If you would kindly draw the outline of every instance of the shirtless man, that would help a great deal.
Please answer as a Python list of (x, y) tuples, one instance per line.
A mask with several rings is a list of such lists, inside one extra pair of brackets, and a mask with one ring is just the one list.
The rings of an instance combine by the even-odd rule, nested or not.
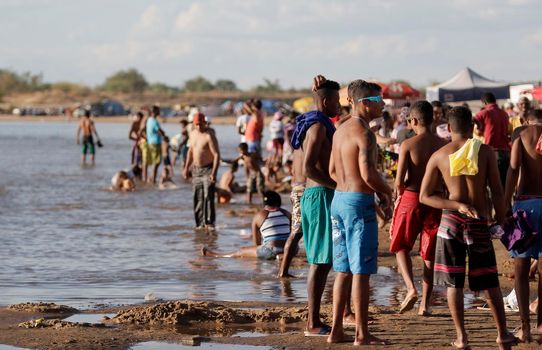
[[(510, 167), (508, 171), (504, 203), (509, 207), (514, 191), (516, 194), (513, 211), (524, 209), (528, 214), (528, 219), (534, 230), (539, 232), (537, 241), (525, 252), (521, 254), (516, 251), (512, 251), (515, 263), (515, 288), (518, 300), (519, 310), (522, 323), (520, 331), (517, 335), (521, 341), (526, 342), (532, 341), (530, 329), (529, 304), (529, 267), (531, 258), (538, 259), (538, 266), (539, 276), (542, 276), (542, 229), (542, 152), (538, 153), (536, 149), (537, 142), (542, 139), (542, 109), (535, 109), (527, 113), (525, 126), (518, 128), (518, 136), (513, 142), (512, 146)], [(537, 331), (542, 333), (542, 308), (537, 309)], [(538, 280), (538, 299), (542, 301), (542, 278)]]
[(317, 110), (309, 112), (299, 116), (292, 138), (293, 149), (303, 149), (303, 160), (302, 164), (307, 178), (306, 185), (301, 201), (302, 230), (307, 254), (307, 260), (310, 266), (307, 278), (308, 318), (305, 336), (326, 335), (330, 333), (330, 327), (324, 324), (320, 318), (320, 305), (326, 282), (327, 276), (330, 270), (332, 261), (332, 250), (330, 208), (336, 182), (329, 176), (329, 161), (332, 139), (335, 128), (329, 119), (340, 113), (339, 94), (340, 85), (333, 81), (329, 81), (319, 75), (315, 80), (315, 86), (313, 96)]
[(263, 193), (265, 190), (265, 183), (264, 176), (260, 168), (260, 158), (259, 154), (255, 151), (253, 152), (249, 152), (249, 147), (247, 143), (240, 143), (238, 147), (239, 152), (240, 156), (232, 162), (243, 161), (244, 165), (247, 182), (247, 186), (246, 190), (247, 196), (247, 203), (252, 205), (252, 199), (253, 193), (257, 193), (261, 195), (263, 201)]
[[(473, 119), (470, 110), (464, 107), (454, 107), (449, 113), (449, 121), (452, 141), (433, 154), (429, 160), (420, 190), (420, 203), (443, 210), (441, 222), (437, 236), (436, 253), (434, 269), (435, 285), (446, 285), (448, 304), (456, 330), (457, 337), (451, 344), (458, 349), (464, 349), (469, 345), (464, 323), (464, 301), (463, 290), (464, 286), (466, 257), (468, 255), (469, 288), (474, 291), (486, 290), (488, 302), (497, 326), (497, 343), (502, 350), (508, 348), (518, 340), (507, 331), (502, 295), (499, 285), (495, 255), (489, 232), (488, 223), (491, 214), (487, 205), (485, 189), (488, 185), (491, 191), (497, 223), (502, 224), (505, 218), (504, 194), (501, 186), (496, 157), (491, 147), (471, 138), (473, 131)], [(439, 177), (443, 179), (449, 193), (448, 198), (443, 198), (440, 192)]]
[(82, 161), (81, 159), (82, 164), (86, 164), (86, 154), (89, 153), (91, 154), (91, 164), (94, 165), (95, 163), (95, 145), (93, 139), (93, 134), (95, 135), (98, 142), (100, 142), (100, 140), (93, 121), (90, 117), (90, 111), (85, 109), (85, 116), (80, 120), (77, 131), (76, 142), (78, 145), (81, 143), (80, 136), (82, 131)]
[(229, 169), (224, 173), (223, 173), (221, 177), (218, 185), (216, 188), (217, 195), (219, 203), (224, 204), (229, 203), (233, 195), (235, 184), (236, 186), (235, 179), (235, 174), (238, 169), (238, 162), (232, 162)]
[(422, 300), (417, 314), (425, 316), (430, 314), (430, 302), (433, 285), (433, 267), (437, 232), (441, 216), (441, 211), (419, 203), (419, 191), (427, 163), (432, 154), (447, 143), (432, 132), (434, 107), (427, 101), (419, 101), (413, 104), (407, 119), (416, 136), (406, 140), (402, 143), (399, 155), (395, 188), (397, 199), (390, 231), (391, 244), (390, 251), (396, 255), (399, 270), (407, 288), (407, 294), (400, 308), (400, 314), (413, 308), (418, 298), (413, 278), (412, 263), (410, 253), (420, 233), (420, 254), (424, 262), (423, 273), (423, 287)]
[(336, 272), (336, 277), (333, 289), (333, 329), (328, 339), (329, 343), (342, 342), (346, 340), (343, 328), (343, 313), (350, 289), (351, 290), (356, 324), (354, 345), (382, 345), (386, 342), (370, 334), (368, 328), (369, 283), (370, 275), (377, 273), (378, 233), (374, 194), (378, 194), (382, 208), (389, 211), (391, 204), (391, 189), (377, 170), (377, 145), (375, 136), (369, 126), (370, 121), (381, 116), (384, 105), (379, 85), (361, 80), (356, 80), (348, 85), (348, 98), (352, 108), (352, 117), (339, 127), (333, 138), (333, 144), (329, 166), (331, 178), (336, 181), (337, 185), (331, 208), (331, 217), (333, 233), (333, 267)]
[(193, 119), (194, 128), (190, 135), (189, 141), (190, 145), (183, 173), (184, 178), (187, 179), (191, 170), (194, 195), (194, 210), (196, 225), (196, 229), (201, 229), (214, 230), (215, 220), (215, 184), (220, 158), (218, 143), (214, 133), (210, 132), (204, 115), (198, 112)]
[(141, 153), (138, 144), (140, 133), (141, 124), (143, 117), (143, 113), (139, 110), (134, 117), (129, 133), (129, 139), (133, 141), (133, 145), (131, 155), (131, 162), (132, 166), (141, 166)]

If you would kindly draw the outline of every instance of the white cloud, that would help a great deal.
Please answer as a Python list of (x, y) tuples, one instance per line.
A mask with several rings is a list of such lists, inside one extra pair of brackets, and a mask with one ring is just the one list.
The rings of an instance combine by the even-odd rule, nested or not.
[(202, 6), (197, 1), (190, 6), (188, 10), (180, 12), (177, 16), (175, 22), (175, 28), (180, 31), (196, 31), (212, 23), (207, 20), (203, 18), (205, 14), (202, 10)]

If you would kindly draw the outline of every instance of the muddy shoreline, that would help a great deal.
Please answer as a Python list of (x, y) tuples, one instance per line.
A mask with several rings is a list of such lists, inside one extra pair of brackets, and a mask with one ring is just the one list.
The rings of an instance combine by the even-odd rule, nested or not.
[[(102, 320), (103, 324), (70, 323), (61, 320), (75, 311), (50, 305), (46, 306), (20, 305), (14, 309), (0, 308), (0, 343), (31, 349), (128, 349), (137, 343), (151, 341), (165, 341), (188, 345), (196, 345), (202, 342), (251, 345), (293, 349), (346, 349), (352, 347), (351, 343), (328, 345), (323, 337), (304, 337), (302, 333), (306, 316), (306, 305), (301, 303), (274, 303), (253, 301), (239, 302), (178, 300), (150, 304), (132, 305), (89, 310), (79, 310), (78, 315), (117, 314), (113, 318)], [(417, 316), (415, 310), (401, 315), (397, 313), (397, 307), (370, 307), (371, 316), (370, 329), (374, 334), (391, 342), (388, 349), (435, 349), (450, 348), (450, 342), (454, 337), (453, 324), (448, 309), (442, 305), (434, 308), (432, 317)], [(495, 349), (496, 332), (490, 312), (476, 309), (480, 302), (466, 311), (466, 322), (471, 344), (475, 349)], [(513, 279), (506, 277), (513, 272), (513, 262), (499, 242), (494, 242), (498, 259), (501, 285), (504, 295), (513, 288)], [(387, 230), (380, 230), (379, 266), (396, 267), (395, 257), (388, 253), (389, 240)], [(507, 313), (508, 327), (511, 330), (520, 325), (518, 313)], [(326, 322), (331, 323), (332, 310), (330, 303), (322, 305), (322, 316)], [(417, 255), (413, 260), (417, 283), (419, 286), (421, 260)], [(533, 349), (541, 347), (536, 344), (521, 344), (517, 349)], [(535, 292), (536, 282), (531, 282), (531, 296)], [(347, 332), (353, 335), (353, 327), (347, 327)]]

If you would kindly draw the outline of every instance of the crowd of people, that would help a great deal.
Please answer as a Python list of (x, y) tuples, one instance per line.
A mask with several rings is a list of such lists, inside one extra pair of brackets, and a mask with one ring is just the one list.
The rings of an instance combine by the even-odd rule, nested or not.
[[(448, 303), (457, 334), (452, 346), (461, 350), (469, 346), (464, 321), (463, 292), (465, 276), (472, 291), (485, 291), (497, 328), (496, 342), (500, 348), (508, 348), (518, 341), (532, 341), (529, 311), (529, 270), (533, 260), (542, 255), (542, 235), (536, 236), (520, 249), (510, 248), (515, 261), (515, 292), (522, 324), (517, 334), (508, 332), (492, 239), (521, 231), (521, 241), (531, 233), (542, 230), (542, 110), (531, 108), (529, 100), (523, 97), (515, 110), (510, 104), (501, 109), (490, 91), (482, 95), (483, 109), (474, 116), (468, 106), (450, 106), (438, 102), (418, 101), (404, 106), (395, 113), (385, 110), (380, 85), (357, 79), (348, 85), (349, 107), (341, 107), (339, 101), (340, 84), (317, 75), (313, 82), (313, 94), (316, 110), (299, 115), (277, 112), (269, 124), (268, 156), (263, 158), (264, 115), (259, 100), (247, 100), (235, 126), (241, 137), (237, 157), (229, 160), (221, 158), (217, 136), (205, 115), (197, 111), (181, 123), (181, 132), (175, 140), (169, 140), (158, 122), (159, 108), (139, 112), (129, 133), (132, 142), (132, 170), (140, 168), (142, 181), (155, 183), (161, 163), (160, 185), (171, 183), (176, 163), (180, 158), (183, 178), (192, 180), (196, 229), (213, 232), (216, 220), (215, 201), (226, 205), (237, 193), (246, 192), (246, 203), (253, 203), (253, 194), (260, 195), (263, 206), (252, 219), (253, 245), (234, 252), (222, 253), (203, 248), (204, 256), (273, 259), (281, 257), (278, 278), (290, 277), (289, 268), (303, 238), (309, 270), (307, 280), (308, 316), (305, 336), (326, 336), (329, 343), (349, 341), (342, 326), (345, 318), (354, 320), (356, 329), (353, 341), (355, 345), (388, 343), (371, 334), (368, 327), (370, 275), (377, 273), (379, 224), (390, 222), (390, 251), (396, 255), (398, 268), (408, 291), (398, 311), (402, 313), (413, 309), (418, 301), (418, 292), (414, 283), (411, 253), (419, 236), (423, 272), (421, 298), (417, 312), (420, 317), (430, 317), (433, 285), (446, 286)], [(333, 294), (333, 319), (331, 328), (320, 319), (320, 304), (330, 268), (335, 271)], [(128, 173), (118, 175), (113, 185), (122, 190), (134, 190)], [(85, 144), (92, 144), (93, 124), (83, 119), (80, 126)], [(244, 166), (247, 183), (242, 187), (234, 180), (239, 164)], [(291, 212), (283, 208), (279, 191), (290, 190)], [(228, 169), (217, 182), (217, 173), (221, 162), (227, 163)], [(538, 332), (542, 332), (542, 309), (536, 307)], [(517, 225), (518, 212), (525, 216), (522, 225)], [(83, 145), (83, 153), (94, 151), (93, 147)], [(542, 293), (542, 283), (539, 277), (538, 298)], [(542, 261), (536, 266), (542, 275)]]

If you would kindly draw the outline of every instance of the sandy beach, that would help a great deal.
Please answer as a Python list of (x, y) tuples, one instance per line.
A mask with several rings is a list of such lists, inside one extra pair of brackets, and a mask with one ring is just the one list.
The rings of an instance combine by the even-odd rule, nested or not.
[[(325, 341), (325, 337), (304, 337), (302, 332), (307, 311), (305, 303), (236, 302), (179, 300), (78, 311), (83, 315), (102, 314), (116, 314), (101, 324), (70, 323), (59, 321), (67, 316), (72, 315), (73, 311), (46, 305), (39, 307), (31, 305), (19, 305), (17, 310), (6, 308), (0, 309), (0, 343), (27, 348), (50, 349), (127, 349), (138, 343), (153, 341), (169, 342), (190, 345), (209, 342), (231, 344), (233, 349), (237, 344), (293, 349), (349, 349), (352, 345), (348, 343), (329, 346)], [(389, 349), (441, 349), (450, 348), (450, 342), (454, 337), (453, 324), (447, 306), (441, 305), (434, 308), (432, 317), (417, 316), (415, 310), (402, 314), (397, 314), (397, 307), (370, 306), (371, 318), (369, 329), (378, 336), (390, 341)], [(466, 321), (471, 347), (478, 349), (495, 349), (496, 333), (490, 311), (476, 309), (484, 303), (480, 300), (475, 302), (466, 312)], [(508, 293), (513, 287), (513, 280), (507, 277), (513, 270), (512, 261), (500, 242), (494, 242), (498, 258), (502, 293)], [(379, 265), (396, 269), (395, 257), (387, 253), (389, 244), (387, 227), (379, 231), (380, 245)], [(507, 313), (508, 328), (513, 329), (519, 325), (518, 313)], [(322, 315), (327, 322), (331, 322), (331, 304), (323, 304)], [(421, 260), (418, 255), (414, 259), (416, 281), (419, 286)], [(517, 349), (536, 349), (541, 345), (533, 344), (521, 344)], [(535, 283), (531, 282), (531, 294), (535, 291)], [(354, 329), (348, 326), (347, 331), (351, 335)], [(296, 264), (305, 264), (298, 258)], [(42, 318), (46, 320), (29, 322)]]

